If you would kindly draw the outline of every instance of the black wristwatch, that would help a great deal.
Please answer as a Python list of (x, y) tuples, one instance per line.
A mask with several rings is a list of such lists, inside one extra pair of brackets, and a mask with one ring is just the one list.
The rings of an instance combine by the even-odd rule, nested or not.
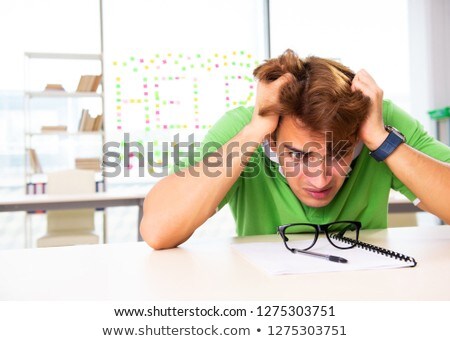
[(377, 149), (369, 153), (376, 161), (380, 162), (385, 160), (398, 146), (406, 141), (405, 136), (399, 131), (392, 126), (386, 125), (385, 128), (389, 133), (388, 137), (384, 141)]

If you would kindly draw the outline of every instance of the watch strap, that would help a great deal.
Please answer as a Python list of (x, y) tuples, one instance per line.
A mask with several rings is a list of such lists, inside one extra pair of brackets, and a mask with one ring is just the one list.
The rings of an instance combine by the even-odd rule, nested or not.
[(369, 153), (376, 161), (381, 162), (385, 160), (388, 156), (392, 154), (397, 147), (401, 144), (405, 142), (405, 137), (396, 129), (386, 125), (386, 130), (390, 133), (387, 137), (379, 147), (375, 150)]

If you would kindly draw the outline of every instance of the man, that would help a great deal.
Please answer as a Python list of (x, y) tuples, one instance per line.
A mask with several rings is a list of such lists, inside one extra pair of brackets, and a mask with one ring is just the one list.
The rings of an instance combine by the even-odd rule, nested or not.
[(293, 51), (287, 50), (284, 54), (261, 65), (253, 73), (259, 81), (254, 108), (238, 108), (225, 114), (207, 134), (203, 146), (213, 141), (223, 147), (214, 152), (202, 152), (202, 157), (196, 164), (175, 173), (158, 182), (146, 197), (140, 234), (154, 250), (175, 247), (188, 239), (194, 231), (227, 202), (230, 206), (236, 222), (238, 235), (269, 234), (276, 233), (276, 226), (296, 222), (326, 223), (339, 220), (357, 220), (362, 222), (362, 228), (386, 228), (388, 199), (391, 188), (402, 193), (419, 207), (438, 216), (446, 222), (450, 222), (450, 149), (429, 136), (418, 123), (390, 101), (383, 101), (383, 92), (364, 69), (356, 73), (335, 61), (312, 57), (301, 60)]

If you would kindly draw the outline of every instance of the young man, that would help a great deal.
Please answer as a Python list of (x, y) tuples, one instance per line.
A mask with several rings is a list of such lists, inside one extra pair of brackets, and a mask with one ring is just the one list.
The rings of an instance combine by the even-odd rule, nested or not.
[(363, 228), (386, 228), (388, 199), (391, 188), (402, 193), (422, 209), (430, 212), (450, 223), (450, 148), (428, 136), (419, 123), (389, 101), (383, 101), (383, 92), (364, 69), (356, 73), (335, 61), (312, 57), (302, 60), (288, 49), (284, 54), (261, 65), (253, 72), (258, 81), (255, 108), (238, 108), (225, 114), (208, 133), (203, 145), (214, 142), (222, 147), (213, 152), (202, 152), (198, 162), (167, 177), (157, 183), (146, 197), (140, 234), (154, 250), (175, 247), (188, 239), (194, 231), (227, 202), (230, 206), (236, 222), (238, 235), (269, 234), (276, 233), (276, 226), (296, 222), (326, 223), (341, 220), (361, 220)]

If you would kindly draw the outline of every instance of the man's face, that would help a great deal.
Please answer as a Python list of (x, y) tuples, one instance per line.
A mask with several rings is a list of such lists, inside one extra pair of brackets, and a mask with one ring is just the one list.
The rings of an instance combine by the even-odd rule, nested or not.
[[(309, 130), (295, 122), (292, 117), (287, 116), (282, 119), (277, 131), (276, 142), (276, 146), (281, 166), (290, 187), (300, 201), (310, 207), (322, 207), (328, 205), (333, 199), (343, 184), (349, 171), (354, 148), (348, 143), (343, 142), (340, 146), (332, 146), (332, 140), (318, 134), (314, 134)], [(334, 152), (330, 151), (334, 148)]]

